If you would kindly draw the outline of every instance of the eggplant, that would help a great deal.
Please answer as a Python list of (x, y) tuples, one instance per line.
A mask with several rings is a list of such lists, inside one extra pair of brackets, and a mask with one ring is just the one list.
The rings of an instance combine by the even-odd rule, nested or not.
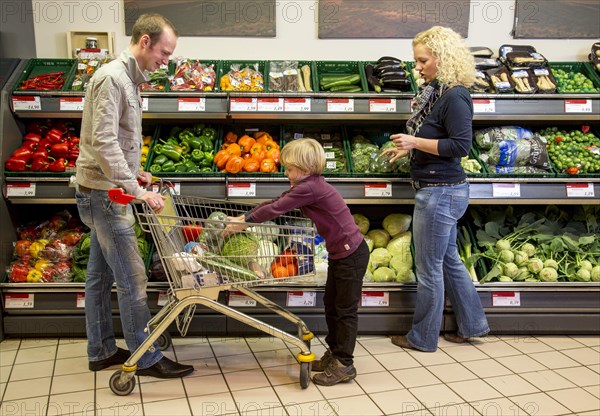
[(375, 66), (374, 69), (375, 73), (378, 74), (382, 72), (389, 71), (394, 71), (403, 70), (404, 68), (402, 64), (391, 64), (387, 63), (389, 64), (383, 64)]
[(386, 71), (379, 73), (378, 76), (379, 78), (383, 78), (391, 76), (398, 77), (402, 77), (406, 79), (407, 75), (406, 71), (400, 70), (386, 70)]
[(377, 64), (379, 64), (384, 61), (391, 61), (399, 63), (401, 63), (403, 62), (399, 59), (394, 57), (388, 56), (384, 56), (378, 59)]

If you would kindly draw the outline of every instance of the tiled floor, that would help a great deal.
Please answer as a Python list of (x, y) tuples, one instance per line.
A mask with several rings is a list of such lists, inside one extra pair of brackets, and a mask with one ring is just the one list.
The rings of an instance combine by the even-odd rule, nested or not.
[[(84, 339), (11, 339), (0, 342), (0, 416), (65, 415), (158, 415), (279, 415), (302, 416), (333, 415), (509, 415), (513, 416), (600, 415), (600, 337), (569, 336), (513, 336), (489, 337), (464, 345), (451, 344), (441, 339), (437, 353), (424, 353), (396, 348), (387, 337), (361, 336), (357, 345), (355, 364), (359, 375), (354, 382), (328, 387), (312, 385), (304, 391), (299, 386), (299, 367), (295, 359), (296, 349), (275, 338), (174, 338), (173, 346), (165, 352), (170, 357), (195, 366), (195, 373), (183, 379), (164, 380), (138, 376), (135, 390), (128, 396), (116, 396), (109, 388), (109, 378), (117, 368), (94, 373), (87, 371), (86, 344)], [(325, 350), (322, 341), (315, 338), (312, 349), (318, 357)]]

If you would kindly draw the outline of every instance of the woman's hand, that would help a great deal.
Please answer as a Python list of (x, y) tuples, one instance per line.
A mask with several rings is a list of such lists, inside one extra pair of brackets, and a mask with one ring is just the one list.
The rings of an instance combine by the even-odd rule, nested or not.
[(245, 221), (245, 214), (237, 217), (227, 217), (227, 221), (228, 223), (224, 229), (221, 234), (222, 237), (226, 237), (230, 235), (245, 230), (249, 225)]
[(394, 134), (390, 136), (390, 140), (392, 140), (398, 149), (408, 151), (416, 148), (419, 139), (416, 137), (408, 134), (398, 133), (399, 134)]

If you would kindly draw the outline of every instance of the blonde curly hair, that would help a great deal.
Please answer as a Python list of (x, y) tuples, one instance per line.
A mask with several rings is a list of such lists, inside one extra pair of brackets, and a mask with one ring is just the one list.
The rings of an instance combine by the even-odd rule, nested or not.
[(461, 85), (468, 88), (474, 84), (475, 80), (475, 66), (474, 59), (462, 37), (452, 29), (440, 26), (434, 26), (427, 30), (419, 33), (414, 38), (412, 42), (413, 47), (420, 44), (430, 49), (433, 55), (438, 58), (437, 73), (437, 79), (450, 86)]

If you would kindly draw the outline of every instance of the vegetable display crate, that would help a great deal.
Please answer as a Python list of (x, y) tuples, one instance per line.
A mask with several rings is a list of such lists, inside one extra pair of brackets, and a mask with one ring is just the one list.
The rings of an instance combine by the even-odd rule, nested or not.
[[(291, 62), (297, 62), (297, 70), (302, 78), (304, 84), (305, 77), (303, 71), (300, 69), (305, 65), (309, 67), (310, 71), (310, 84), (311, 91), (304, 91), (307, 92), (314, 92), (318, 90), (318, 80), (316, 77), (316, 70), (315, 61), (300, 60)], [(271, 67), (271, 63), (276, 62), (285, 62), (281, 61), (269, 60), (271, 61), (266, 61), (265, 68), (265, 91), (275, 93), (296, 93), (300, 91), (291, 91), (273, 90), (272, 80), (270, 75)]]
[[(554, 78), (557, 79), (557, 93), (580, 93), (576, 92), (565, 91), (565, 89), (558, 80), (556, 76), (556, 70), (562, 70), (568, 73), (570, 72), (582, 74), (590, 80), (596, 90), (596, 93), (600, 92), (600, 78), (592, 68), (585, 62), (550, 62), (549, 65), (553, 73)], [(584, 93), (589, 94), (589, 92), (581, 92)]]
[[(194, 160), (197, 172), (177, 171), (180, 166), (185, 163), (186, 158), (180, 156), (178, 159), (173, 152), (179, 152), (173, 145), (168, 149), (168, 153), (163, 154), (158, 154), (155, 148), (157, 146), (165, 146), (170, 138), (174, 138), (180, 145), (184, 140), (179, 138), (179, 133), (188, 128), (193, 130), (196, 126), (197, 130), (193, 135), (194, 137), (189, 139), (188, 143), (192, 141), (197, 141), (202, 134), (195, 133), (202, 133), (203, 129), (208, 128), (215, 130), (215, 138), (211, 141), (203, 138), (198, 142), (203, 153), (208, 151), (214, 157), (221, 127), (217, 125), (207, 125), (200, 123), (196, 125), (163, 125), (157, 128), (151, 145), (147, 163), (145, 170), (158, 177), (196, 177), (217, 176), (212, 160), (205, 167), (200, 159), (196, 162), (193, 158), (197, 145), (188, 144), (190, 147), (186, 154), (188, 159)], [(151, 167), (158, 164), (163, 168), (168, 161), (169, 168), (165, 170), (152, 170)], [(158, 163), (162, 156), (168, 159), (162, 163)], [(210, 141), (212, 150), (203, 150), (209, 149), (208, 145)], [(175, 171), (171, 170), (171, 166), (175, 166)], [(201, 171), (202, 168), (209, 168), (205, 171)], [(166, 149), (161, 148), (161, 153)], [(202, 159), (207, 158), (204, 154)]]
[(31, 89), (23, 90), (21, 87), (23, 82), (37, 76), (58, 72), (62, 72), (65, 79), (60, 89), (53, 89), (56, 91), (68, 91), (73, 81), (76, 70), (76, 59), (39, 59), (35, 58), (29, 60), (21, 75), (15, 84), (14, 91), (42, 91), (40, 90)]
[(215, 72), (215, 80), (214, 87), (211, 91), (207, 91), (195, 89), (173, 89), (173, 83), (177, 83), (184, 84), (183, 78), (177, 77), (177, 62), (172, 59), (169, 63), (169, 79), (166, 84), (166, 91), (171, 92), (183, 93), (196, 92), (212, 92), (219, 91), (220, 87), (219, 86), (221, 75), (220, 71), (220, 67), (221, 61), (213, 59), (191, 59), (190, 61), (195, 64), (199, 63), (208, 66), (212, 65)]
[(474, 145), (472, 145), (468, 155), (469, 159), (473, 159), (478, 162), (481, 167), (481, 168), (480, 172), (469, 172), (465, 170), (467, 177), (479, 178), (483, 178), (488, 176), (482, 162), (481, 161), (478, 156), (479, 154)]
[[(368, 87), (364, 71), (364, 67), (360, 61), (316, 61), (315, 64), (316, 69), (315, 74), (316, 81), (315, 92), (320, 92), (335, 93), (335, 92), (321, 89), (321, 82), (324, 77), (331, 76), (343, 76), (358, 75), (359, 79), (357, 86), (362, 90), (358, 92), (368, 93)], [(343, 93), (342, 91), (337, 93)]]
[(283, 125), (283, 135), (286, 144), (295, 139), (304, 138), (312, 138), (318, 141), (324, 149), (326, 158), (326, 164), (323, 176), (338, 177), (350, 176), (350, 162), (349, 145), (343, 134), (343, 127), (338, 125), (297, 125)]
[(167, 66), (167, 78), (160, 82), (156, 84), (158, 86), (155, 88), (150, 88), (150, 84), (153, 80), (154, 74), (157, 72), (147, 73), (150, 80), (149, 82), (146, 82), (141, 85), (141, 93), (158, 92), (167, 92), (170, 84), (169, 76), (170, 77), (173, 75), (170, 63)]
[(521, 173), (501, 173), (492, 171), (488, 164), (484, 162), (481, 158), (481, 151), (477, 145), (474, 142), (471, 149), (471, 153), (480, 164), (482, 166), (483, 174), (479, 176), (490, 178), (505, 178), (509, 179), (526, 178), (552, 178), (556, 177), (556, 172), (552, 166), (551, 160), (548, 160), (549, 168), (543, 172)]
[[(253, 93), (266, 91), (266, 86), (268, 75), (267, 61), (261, 60), (226, 60), (220, 62), (220, 65), (217, 71), (217, 76), (219, 83), (219, 91), (236, 93), (241, 92), (248, 92)], [(262, 84), (263, 88), (259, 90), (257, 89), (253, 89), (249, 86), (244, 87), (247, 89), (222, 89), (221, 84), (222, 78), (229, 73), (233, 66), (237, 66), (241, 70), (247, 67), (259, 72), (262, 76)]]
[[(402, 61), (406, 75), (406, 79), (410, 80), (410, 83), (407, 87), (397, 91), (391, 91), (386, 93), (403, 94), (401, 93), (410, 94), (416, 94), (418, 88), (411, 70), (415, 67), (412, 62)], [(369, 84), (368, 79), (366, 73), (366, 68), (369, 64), (374, 66), (377, 65), (377, 61), (363, 61), (359, 63), (362, 67), (367, 83), (368, 92), (375, 93), (375, 92)], [(383, 91), (381, 92), (384, 94), (387, 92)], [(380, 87), (385, 88), (384, 85)]]
[[(576, 174), (570, 174), (566, 172), (562, 172), (555, 168), (556, 172), (556, 177), (561, 178), (600, 178), (600, 171), (596, 172), (592, 172), (586, 173), (579, 172)], [(594, 134), (597, 139), (595, 143), (596, 147), (600, 150), (600, 128), (590, 129), (590, 133)], [(600, 158), (600, 154), (596, 154), (596, 158)], [(572, 128), (574, 129), (569, 130), (576, 130), (576, 128)]]

